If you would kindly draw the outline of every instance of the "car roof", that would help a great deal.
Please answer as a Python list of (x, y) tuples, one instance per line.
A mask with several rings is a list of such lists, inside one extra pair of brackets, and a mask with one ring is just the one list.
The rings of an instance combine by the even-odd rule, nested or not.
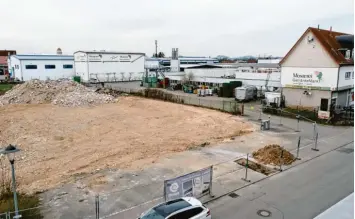
[(193, 197), (183, 197), (182, 199), (189, 203), (191, 206), (202, 206), (202, 203), (197, 199)]
[(159, 214), (164, 217), (166, 217), (171, 214), (182, 209), (193, 206), (189, 203), (189, 202), (183, 199), (178, 199), (170, 201), (169, 201), (156, 206), (152, 209), (154, 210)]

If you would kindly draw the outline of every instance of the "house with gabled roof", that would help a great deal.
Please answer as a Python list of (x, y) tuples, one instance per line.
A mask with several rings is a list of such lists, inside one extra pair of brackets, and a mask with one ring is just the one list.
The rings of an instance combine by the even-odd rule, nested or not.
[(353, 104), (354, 80), (354, 35), (350, 34), (332, 31), (333, 29), (327, 30), (309, 27), (280, 62), (281, 70), (281, 78), (282, 92), (285, 99), (285, 103), (287, 107), (297, 107), (309, 109), (317, 109), (319, 118), (329, 118), (329, 112), (331, 107), (338, 106), (348, 106)]

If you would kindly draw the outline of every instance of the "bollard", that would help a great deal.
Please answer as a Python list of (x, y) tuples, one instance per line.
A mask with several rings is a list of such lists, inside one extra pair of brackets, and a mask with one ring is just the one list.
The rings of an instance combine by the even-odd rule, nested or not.
[(245, 169), (245, 178), (243, 178), (241, 179), (247, 182), (249, 182), (251, 181), (247, 179), (248, 165), (248, 158), (249, 154), (247, 154), (246, 162)]
[(301, 136), (299, 136), (297, 149), (297, 153), (296, 160), (301, 160), (301, 158), (299, 158), (299, 153), (301, 138)]
[(280, 160), (279, 159), (280, 162), (279, 171), (284, 171), (282, 170), (283, 156), (283, 147), (281, 147)]
[(316, 137), (314, 143), (314, 148), (310, 148), (315, 151), (319, 151), (319, 149), (317, 149), (318, 133), (316, 133)]
[(296, 116), (297, 120), (297, 127), (296, 132), (299, 132), (300, 131), (299, 128), (300, 115), (298, 115)]
[(282, 126), (282, 109), (280, 109), (280, 116), (279, 114), (280, 119), (279, 122), (279, 126)]

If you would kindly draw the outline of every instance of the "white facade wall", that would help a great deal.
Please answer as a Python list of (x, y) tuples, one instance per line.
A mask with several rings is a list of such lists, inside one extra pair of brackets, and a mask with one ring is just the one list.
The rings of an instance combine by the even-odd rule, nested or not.
[(314, 67), (315, 68), (322, 67), (337, 68), (338, 65), (323, 47), (317, 38), (309, 31), (300, 41), (300, 42), (289, 55), (286, 60), (282, 63), (282, 67), (303, 67), (310, 68)]
[(330, 91), (335, 90), (337, 86), (337, 82), (338, 68), (315, 68), (293, 67), (282, 67), (281, 72), (282, 78), (281, 76), (281, 81), (282, 87), (305, 89), (326, 90)]
[[(48, 79), (54, 80), (62, 78), (70, 78), (75, 75), (74, 70), (74, 60), (20, 60), (13, 56), (10, 59), (11, 70), (14, 72), (14, 78), (16, 78), (23, 81), (27, 81), (33, 79), (45, 80)], [(38, 69), (26, 69), (26, 65), (36, 65)], [(55, 65), (55, 69), (46, 69), (44, 65)], [(63, 65), (72, 65), (72, 68), (63, 68)]]
[(276, 64), (280, 62), (282, 60), (280, 59), (258, 59), (257, 63), (265, 63), (263, 64), (268, 63), (276, 63)]
[[(225, 83), (232, 81), (240, 81), (245, 85), (251, 85), (259, 87), (265, 87), (267, 78), (267, 74), (265, 73), (239, 73), (235, 75), (236, 78), (231, 79), (227, 78), (215, 77), (202, 76), (198, 74), (193, 77), (192, 81), (197, 82), (214, 83), (218, 84)], [(274, 87), (281, 87), (280, 74), (281, 73), (271, 73), (269, 79), (268, 84), (267, 84), (269, 88)], [(166, 78), (167, 76), (170, 80), (174, 80), (181, 81), (186, 73), (187, 75), (189, 71), (185, 70), (185, 74), (181, 73), (173, 75), (172, 73), (166, 74)]]
[(99, 53), (101, 52), (93, 53), (77, 52), (74, 54), (75, 64), (75, 73), (83, 79), (83, 81), (89, 81), (90, 79), (94, 79), (105, 82), (106, 81), (124, 81), (141, 80), (145, 70), (145, 58), (144, 54), (106, 53)]
[(339, 70), (339, 77), (338, 86), (338, 90), (350, 89), (354, 87), (354, 66), (341, 66)]

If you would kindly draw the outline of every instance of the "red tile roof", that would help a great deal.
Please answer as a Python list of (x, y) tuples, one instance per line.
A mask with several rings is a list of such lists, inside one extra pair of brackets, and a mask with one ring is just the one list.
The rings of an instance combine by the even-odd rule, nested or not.
[(309, 27), (299, 39), (296, 43), (281, 61), (280, 64), (282, 64), (292, 52), (301, 41), (304, 37), (309, 31), (313, 33), (313, 34), (319, 41), (323, 47), (337, 64), (341, 65), (344, 64), (354, 64), (354, 63), (353, 59), (345, 59), (344, 55), (337, 49), (341, 49), (341, 46), (336, 39), (336, 36), (345, 35), (352, 35), (350, 34), (321, 29)]

